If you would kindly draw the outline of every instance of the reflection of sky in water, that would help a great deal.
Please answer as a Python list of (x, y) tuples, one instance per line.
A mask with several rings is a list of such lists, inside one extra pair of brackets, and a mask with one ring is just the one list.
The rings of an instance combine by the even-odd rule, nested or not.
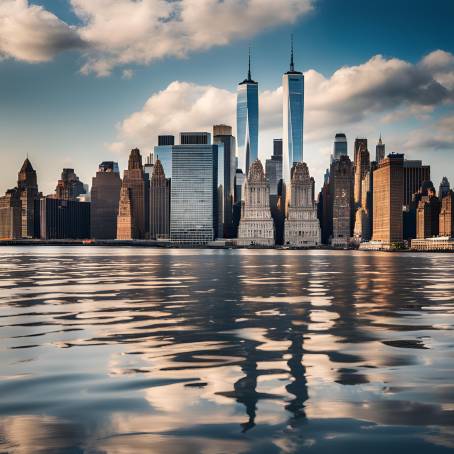
[(177, 452), (351, 452), (360, 448), (373, 452), (447, 452), (454, 448), (454, 307), (454, 256), (313, 251), (227, 251), (82, 248), (3, 248), (0, 263), (0, 452)]

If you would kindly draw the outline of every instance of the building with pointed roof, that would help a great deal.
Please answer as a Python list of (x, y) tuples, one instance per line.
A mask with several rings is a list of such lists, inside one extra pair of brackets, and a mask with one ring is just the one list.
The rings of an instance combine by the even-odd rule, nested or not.
[(21, 205), (21, 238), (35, 238), (39, 236), (39, 230), (38, 217), (36, 207), (36, 202), (40, 197), (37, 181), (37, 174), (27, 156), (18, 174), (18, 181), (17, 186), (19, 193)]
[(272, 246), (275, 244), (274, 235), (274, 225), (270, 208), (270, 192), (269, 183), (265, 177), (265, 173), (261, 161), (257, 159), (252, 163), (246, 180), (244, 184), (244, 198), (238, 232), (238, 244), (245, 246)]
[(285, 222), (285, 233), (284, 244), (295, 247), (312, 247), (319, 246), (321, 242), (321, 234), (320, 223), (317, 216), (317, 209), (314, 197), (314, 181), (310, 176), (306, 163), (297, 162), (292, 169), (291, 192), (291, 198), (288, 210), (288, 216)]
[(237, 113), (236, 117), (237, 125), (238, 168), (247, 174), (249, 169), (250, 164), (258, 158), (259, 113), (258, 92), (258, 83), (251, 78), (251, 60), (249, 51), (249, 62), (247, 78), (238, 84), (237, 93)]
[(150, 239), (169, 238), (170, 234), (170, 180), (166, 178), (164, 170), (160, 160), (158, 158), (154, 164), (150, 183), (149, 210)]

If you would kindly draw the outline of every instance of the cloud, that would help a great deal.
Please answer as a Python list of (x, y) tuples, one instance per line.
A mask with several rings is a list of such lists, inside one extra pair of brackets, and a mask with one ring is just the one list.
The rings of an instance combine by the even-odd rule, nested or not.
[(27, 0), (2, 0), (0, 4), (0, 58), (10, 57), (22, 61), (33, 63), (49, 61), (58, 53), (65, 50), (85, 47), (75, 28), (70, 26), (40, 6), (34, 5), (29, 5)]
[(284, 24), (291, 24), (312, 9), (312, 0), (181, 0), (177, 1), (155, 0), (70, 0), (70, 4), (80, 23), (76, 26), (70, 26), (42, 7), (29, 4), (27, 0), (2, 0), (0, 7), (0, 55), (30, 62), (48, 61), (59, 52), (74, 48), (83, 48), (85, 62), (80, 71), (84, 74), (94, 73), (99, 76), (108, 76), (115, 67), (131, 64), (147, 64), (166, 57), (185, 57), (190, 53), (228, 44), (234, 40), (251, 37), (264, 30)]

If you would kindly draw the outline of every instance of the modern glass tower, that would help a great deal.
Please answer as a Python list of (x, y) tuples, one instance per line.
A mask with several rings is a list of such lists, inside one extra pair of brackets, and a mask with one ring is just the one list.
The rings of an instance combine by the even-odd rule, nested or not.
[(286, 186), (287, 199), (289, 201), (291, 180), (291, 170), (295, 162), (303, 162), (303, 129), (304, 107), (304, 77), (303, 73), (295, 70), (293, 55), (293, 38), (292, 40), (290, 66), (290, 70), (283, 75), (282, 85), (283, 87), (283, 179)]
[(259, 117), (258, 92), (258, 83), (251, 79), (250, 58), (249, 54), (249, 62), (248, 77), (238, 85), (237, 96), (237, 135), (238, 157), (238, 166), (246, 175), (251, 163), (258, 159), (258, 139)]

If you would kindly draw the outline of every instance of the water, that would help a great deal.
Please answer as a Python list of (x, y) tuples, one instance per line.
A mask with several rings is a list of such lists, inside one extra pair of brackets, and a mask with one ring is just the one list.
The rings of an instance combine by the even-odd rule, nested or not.
[(25, 453), (81, 452), (96, 453), (264, 453), (387, 452), (441, 453), (454, 451), (454, 255), (343, 252), (155, 250), (134, 248), (54, 247), (21, 247), (0, 249), (0, 452)]

